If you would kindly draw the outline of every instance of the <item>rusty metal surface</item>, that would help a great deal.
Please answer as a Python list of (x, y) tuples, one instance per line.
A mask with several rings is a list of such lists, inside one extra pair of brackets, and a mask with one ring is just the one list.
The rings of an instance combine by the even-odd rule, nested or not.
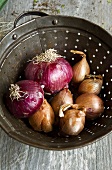
[[(46, 143), (41, 140), (45, 140), (45, 137), (39, 135), (37, 139), (41, 141), (41, 146), (43, 142), (43, 148), (48, 146), (49, 141), (51, 149), (55, 146), (55, 142), (58, 141), (57, 150), (61, 149), (61, 146), (65, 148), (68, 144), (71, 148), (74, 141), (74, 145), (80, 144), (84, 142), (91, 141), (97, 138), (97, 135), (103, 134), (110, 131), (112, 127), (111, 126), (112, 117), (111, 116), (111, 102), (112, 101), (108, 102), (108, 98), (110, 100), (112, 94), (111, 89), (111, 74), (109, 74), (112, 68), (111, 57), (112, 51), (111, 40), (111, 36), (107, 33), (95, 25), (90, 26), (91, 24), (87, 22), (85, 25), (83, 22), (85, 21), (81, 20), (78, 23), (76, 19), (69, 18), (69, 22), (65, 21), (66, 18), (57, 17), (53, 16), (54, 17), (49, 17), (49, 22), (45, 22), (44, 18), (34, 20), (30, 25), (31, 27), (27, 35), (27, 29), (24, 29), (25, 27), (27, 28), (27, 24), (26, 24), (13, 32), (13, 31), (9, 34), (8, 41), (6, 37), (6, 41), (2, 48), (1, 53), (2, 54), (6, 45), (9, 51), (6, 50), (3, 56), (3, 60), (8, 55), (8, 57), (4, 64), (2, 68), (3, 72), (1, 73), (7, 76), (3, 78), (1, 82), (1, 92), (3, 95), (3, 90), (5, 91), (9, 82), (13, 81), (18, 77), (13, 71), (14, 67), (17, 72), (23, 66), (18, 64), (22, 61), (20, 56), (24, 56), (24, 63), (27, 58), (39, 53), (47, 48), (55, 47), (60, 53), (70, 57), (68, 59), (72, 63), (74, 60), (69, 53), (69, 49), (72, 47), (76, 48), (82, 48), (87, 54), (88, 58), (87, 58), (90, 64), (93, 74), (100, 73), (104, 74), (105, 80), (104, 85), (104, 89), (102, 93), (102, 96), (106, 102), (106, 109), (105, 107), (106, 114), (102, 115), (101, 119), (99, 119), (93, 123), (92, 127), (86, 127), (84, 131), (85, 131), (83, 135), (76, 138), (70, 141), (67, 139), (63, 139), (61, 140), (55, 137), (54, 140), (51, 136), (47, 138), (46, 137)], [(20, 121), (19, 124), (13, 118), (14, 126), (8, 123), (12, 121), (12, 117), (7, 114), (8, 118), (3, 122), (10, 125), (9, 126), (8, 132), (10, 136), (15, 136), (15, 128), (17, 133), (16, 136), (21, 136), (21, 140), (24, 140), (24, 136), (27, 136), (27, 141), (30, 145), (33, 137), (34, 140), (33, 143), (35, 146), (35, 134), (32, 134), (24, 123)], [(65, 168), (61, 166), (61, 168), (57, 165), (54, 166), (55, 169), (66, 169), (69, 165), (71, 165), (70, 169), (74, 169), (71, 162), (65, 166)], [(90, 164), (91, 169), (100, 169), (89, 162), (89, 166), (85, 164), (85, 169), (89, 169)], [(98, 146), (97, 143), (87, 147), (86, 148), (88, 151), (90, 146), (92, 152), (92, 149), (96, 151), (94, 147), (97, 145), (98, 148), (100, 148), (101, 141)], [(75, 153), (79, 151), (78, 150), (71, 152), (66, 152), (66, 155)], [(45, 166), (43, 161), (43, 169), (48, 167), (51, 168), (49, 164)], [(17, 35), (17, 39), (15, 40), (12, 38), (15, 33)], [(30, 52), (26, 47), (27, 45), (32, 47)], [(52, 152), (51, 155), (55, 155), (53, 158), (54, 160), (56, 158), (55, 152)], [(77, 162), (77, 170), (79, 165), (79, 170), (82, 167)], [(52, 24), (56, 18), (57, 25)], [(83, 148), (80, 152), (87, 153)], [(44, 24), (47, 24), (48, 28), (43, 27)], [(21, 30), (26, 30), (26, 34), (24, 36), (24, 31)], [(111, 167), (109, 163), (108, 163), (107, 167)], [(17, 66), (14, 65), (17, 60)], [(110, 149), (111, 143), (108, 143)], [(16, 59), (11, 56), (15, 55)], [(7, 70), (6, 72), (5, 66), (7, 66)], [(11, 72), (7, 71), (11, 68)], [(94, 164), (95, 162), (95, 156), (94, 154)], [(35, 170), (38, 167), (34, 166)], [(41, 156), (43, 154), (40, 150)], [(60, 37), (55, 39), (54, 37)], [(37, 45), (38, 49), (36, 49), (36, 45)], [(10, 64), (10, 58), (12, 58)], [(71, 155), (71, 161), (73, 157)], [(82, 159), (83, 165), (84, 167), (84, 163)], [(107, 154), (110, 161), (109, 155)], [(68, 28), (68, 23), (70, 23)], [(72, 39), (73, 41), (68, 41)], [(12, 67), (10, 66), (14, 63)], [(23, 133), (23, 128), (25, 130)], [(38, 143), (39, 148), (40, 143)], [(83, 159), (85, 157), (80, 157)], [(39, 167), (42, 169), (42, 166)], [(42, 22), (38, 21), (42, 20)], [(82, 23), (83, 28), (81, 26)], [(30, 43), (32, 39), (32, 43)], [(38, 42), (37, 44), (34, 42)], [(2, 107), (2, 111), (4, 110)], [(99, 128), (99, 132), (97, 131)], [(22, 133), (23, 135), (19, 135)], [(104, 159), (102, 158), (100, 161)], [(2, 85), (5, 84), (5, 86)], [(34, 151), (34, 149), (31, 150)], [(98, 167), (98, 161), (97, 164)], [(102, 167), (103, 170), (103, 164)]]

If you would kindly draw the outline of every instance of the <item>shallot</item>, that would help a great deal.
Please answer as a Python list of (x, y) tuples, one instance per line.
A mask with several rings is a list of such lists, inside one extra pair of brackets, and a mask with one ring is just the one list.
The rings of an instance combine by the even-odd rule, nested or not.
[(90, 120), (93, 120), (100, 116), (103, 112), (104, 110), (104, 104), (102, 99), (98, 96), (92, 93), (83, 93), (85, 94), (81, 94), (76, 100), (75, 103), (78, 104), (83, 105), (86, 109), (86, 118)]
[(54, 119), (55, 117), (54, 112), (52, 108), (49, 103), (48, 103), (46, 99), (44, 99), (43, 103), (38, 111), (36, 111), (33, 115), (29, 117), (29, 122), (31, 126), (32, 126), (34, 130), (38, 131), (42, 131), (47, 133), (48, 132), (52, 131), (53, 129)]
[(65, 88), (59, 92), (55, 95), (51, 101), (51, 105), (56, 115), (59, 115), (59, 110), (61, 105), (66, 104), (73, 104), (73, 95), (72, 95), (70, 90), (67, 88)]
[(71, 135), (77, 135), (83, 130), (85, 123), (85, 114), (86, 110), (83, 106), (76, 104), (64, 104), (66, 105), (62, 105), (60, 108), (59, 115), (61, 117), (60, 120), (60, 131), (66, 134)]
[(100, 92), (102, 87), (103, 81), (103, 77), (100, 75), (89, 75), (85, 76), (85, 78), (81, 83), (79, 86), (78, 91), (78, 93), (82, 94), (83, 93), (87, 93), (87, 92), (96, 94), (97, 96)]
[(78, 54), (83, 57), (82, 58), (78, 63), (76, 63), (73, 67), (73, 79), (72, 77), (73, 83), (79, 83), (83, 81), (86, 75), (90, 74), (90, 67), (87, 61), (85, 53), (84, 53), (80, 51), (71, 50), (72, 53), (74, 54)]

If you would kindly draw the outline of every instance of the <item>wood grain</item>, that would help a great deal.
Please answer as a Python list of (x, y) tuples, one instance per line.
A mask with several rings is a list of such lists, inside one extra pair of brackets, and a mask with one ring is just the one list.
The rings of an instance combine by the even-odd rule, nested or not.
[[(25, 145), (11, 138), (0, 128), (0, 170), (112, 170), (112, 133), (108, 135), (102, 139), (90, 145), (77, 149), (65, 151), (51, 151), (30, 147), (32, 146)], [(0, 17), (5, 21), (13, 21), (21, 12), (34, 9), (43, 11), (49, 14), (59, 14), (63, 15), (74, 16), (84, 18), (99, 25), (112, 34), (112, 1), (102, 0), (68, 0), (64, 0), (60, 1), (58, 0), (55, 2), (52, 0), (47, 1), (41, 1), (43, 0), (38, 1), (37, 5), (33, 6), (33, 0), (27, 0), (23, 1), (19, 0), (13, 1), (15, 0), (10, 0), (0, 12)], [(48, 6), (42, 5), (43, 2), (47, 2)], [(54, 4), (54, 8), (50, 7)]]

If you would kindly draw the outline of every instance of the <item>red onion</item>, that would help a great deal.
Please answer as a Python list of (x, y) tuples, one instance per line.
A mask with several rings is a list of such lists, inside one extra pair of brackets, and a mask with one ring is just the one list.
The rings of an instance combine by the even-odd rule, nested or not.
[(15, 84), (11, 84), (11, 87), (9, 88), (9, 92), (7, 96), (6, 97), (6, 104), (9, 110), (15, 117), (19, 118), (23, 118), (31, 116), (33, 113), (39, 109), (43, 102), (44, 97), (44, 93), (42, 88), (41, 87), (38, 83), (31, 80), (23, 80), (19, 81)]
[(56, 50), (50, 49), (43, 53), (33, 59), (27, 66), (25, 70), (25, 75), (26, 79), (34, 80), (38, 82), (42, 85), (44, 85), (44, 91), (48, 93), (52, 93), (57, 92), (65, 87), (67, 87), (68, 83), (71, 81), (73, 74), (72, 68), (68, 62), (63, 57), (56, 53)]

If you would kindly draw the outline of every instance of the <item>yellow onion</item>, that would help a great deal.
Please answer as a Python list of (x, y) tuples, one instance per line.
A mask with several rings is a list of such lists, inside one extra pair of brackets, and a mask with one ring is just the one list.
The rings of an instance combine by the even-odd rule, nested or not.
[(100, 92), (102, 87), (103, 81), (103, 77), (100, 75), (87, 75), (84, 80), (83, 80), (79, 86), (78, 91), (78, 93), (82, 94), (83, 93), (87, 93), (87, 92), (96, 94), (97, 96)]
[(65, 88), (59, 92), (55, 95), (51, 101), (51, 103), (50, 103), (55, 113), (55, 115), (59, 115), (59, 110), (61, 105), (66, 104), (73, 104), (73, 95), (72, 95), (70, 90), (67, 88)]
[(66, 105), (62, 105), (60, 108), (59, 115), (61, 117), (60, 120), (60, 129), (61, 133), (63, 133), (69, 135), (77, 135), (83, 130), (85, 123), (85, 114), (86, 110), (83, 106), (75, 104), (64, 104)]
[(92, 93), (83, 93), (85, 94), (81, 94), (76, 100), (75, 103), (78, 104), (83, 105), (86, 109), (86, 118), (90, 120), (93, 120), (100, 116), (103, 112), (104, 110), (104, 104), (102, 99), (98, 96)]
[(37, 131), (42, 131), (47, 133), (48, 132), (52, 131), (53, 130), (54, 118), (55, 120), (54, 112), (52, 108), (49, 103), (48, 103), (46, 99), (44, 99), (43, 103), (38, 111), (34, 113), (30, 118), (29, 116), (29, 122), (33, 129)]
[(79, 83), (83, 81), (86, 75), (90, 74), (90, 68), (88, 63), (86, 59), (86, 56), (84, 52), (80, 51), (71, 50), (72, 53), (74, 54), (78, 54), (83, 57), (82, 58), (82, 59), (73, 66), (73, 78), (72, 79), (74, 83)]

